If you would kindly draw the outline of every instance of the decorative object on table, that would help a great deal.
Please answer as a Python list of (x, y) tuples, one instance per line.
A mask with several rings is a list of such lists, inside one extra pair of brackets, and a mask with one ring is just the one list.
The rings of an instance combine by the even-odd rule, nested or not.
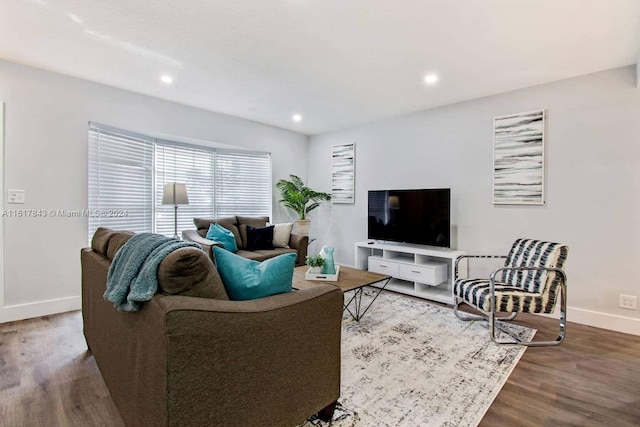
[(332, 146), (332, 199), (333, 203), (355, 203), (355, 143), (348, 143), (350, 144), (336, 145)]
[(322, 268), (325, 262), (325, 260), (320, 254), (316, 255), (306, 256), (306, 264), (310, 267), (309, 272), (312, 274), (321, 274), (322, 272)]
[(178, 205), (189, 205), (187, 190), (185, 184), (172, 182), (164, 184), (162, 204), (165, 205), (174, 205), (174, 237), (178, 239), (177, 219), (177, 215)]
[(312, 273), (310, 268), (305, 274), (305, 280), (312, 281), (329, 281), (334, 282), (338, 281), (340, 274), (340, 266), (337, 266), (334, 274)]
[(317, 208), (322, 201), (327, 201), (331, 200), (331, 195), (313, 190), (305, 185), (301, 178), (295, 175), (290, 175), (290, 180), (281, 179), (276, 184), (277, 189), (280, 191), (281, 195), (279, 202), (299, 215), (299, 219), (295, 221), (297, 234), (304, 235), (309, 235), (310, 220), (307, 217), (308, 213)]
[(494, 162), (493, 185), (493, 204), (530, 204), (539, 205), (544, 204), (544, 133), (545, 113), (544, 109), (527, 112), (494, 117)]
[(324, 263), (322, 269), (322, 273), (331, 275), (336, 274), (336, 268), (334, 262), (334, 248), (332, 247), (323, 246), (321, 250), (320, 254), (324, 259)]

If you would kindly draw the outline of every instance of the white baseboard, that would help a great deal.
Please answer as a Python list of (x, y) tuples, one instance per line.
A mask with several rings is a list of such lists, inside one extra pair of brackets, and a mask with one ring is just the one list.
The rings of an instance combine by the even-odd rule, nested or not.
[(626, 317), (583, 309), (572, 307), (567, 307), (567, 319), (569, 322), (573, 322), (595, 327), (601, 328), (634, 335), (640, 335), (640, 319)]
[(77, 296), (53, 300), (10, 306), (0, 307), (0, 323), (15, 321), (49, 315), (81, 309), (81, 296)]
[[(26, 319), (81, 309), (81, 296), (72, 297), (26, 304), (3, 307), (0, 307), (0, 323)], [(586, 325), (640, 336), (640, 319), (631, 318), (572, 307), (567, 307), (567, 321)], [(556, 308), (556, 312), (549, 317), (558, 317), (558, 311)]]

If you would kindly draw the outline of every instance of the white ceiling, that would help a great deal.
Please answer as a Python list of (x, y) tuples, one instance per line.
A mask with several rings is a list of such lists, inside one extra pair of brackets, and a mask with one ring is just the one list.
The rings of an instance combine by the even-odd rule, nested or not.
[[(156, 1), (110, 0), (0, 0), (0, 58), (145, 94), (309, 134), (321, 133), (339, 128), (634, 63), (640, 53), (640, 0), (202, 0)], [(422, 80), (426, 73), (437, 73), (441, 80), (431, 87)], [(171, 86), (158, 81), (163, 73), (174, 77)], [(292, 113), (303, 114), (302, 122), (293, 123)]]

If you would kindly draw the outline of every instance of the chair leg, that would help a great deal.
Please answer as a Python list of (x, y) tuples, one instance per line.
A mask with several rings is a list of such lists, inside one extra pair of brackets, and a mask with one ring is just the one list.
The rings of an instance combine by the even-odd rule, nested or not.
[[(491, 340), (496, 343), (502, 345), (522, 345), (532, 347), (536, 347), (555, 346), (560, 344), (564, 341), (566, 333), (566, 283), (563, 282), (560, 286), (560, 299), (561, 297), (559, 326), (560, 330), (558, 337), (554, 340), (548, 341), (524, 341), (522, 340), (511, 332), (502, 327), (494, 321), (499, 319), (495, 317), (495, 311), (488, 314), (489, 325), (489, 332)], [(495, 336), (495, 330), (498, 329), (512, 337), (514, 341), (504, 341), (498, 340)]]
[(461, 299), (456, 296), (454, 296), (454, 301), (453, 306), (454, 314), (461, 320), (465, 321), (482, 320), (486, 320), (486, 317), (485, 317), (481, 315), (474, 315), (465, 313), (464, 316), (461, 311), (460, 313), (459, 306)]
[(335, 401), (330, 404), (324, 408), (319, 411), (317, 415), (320, 420), (327, 422), (331, 421), (332, 418), (337, 404), (337, 401)]
[[(482, 312), (476, 315), (470, 314), (464, 314), (459, 310), (460, 298), (454, 296), (454, 306), (453, 304), (454, 313), (460, 320), (467, 321), (472, 321), (479, 320), (488, 321), (489, 325), (489, 333), (491, 340), (497, 344), (504, 345), (522, 345), (534, 347), (551, 346), (559, 345), (564, 339), (566, 331), (566, 316), (565, 289), (561, 286), (561, 295), (562, 299), (561, 306), (560, 329), (560, 333), (557, 339), (552, 341), (523, 341), (509, 330), (500, 326), (498, 320), (503, 321), (509, 321), (515, 319), (518, 313), (513, 311), (508, 317), (496, 317), (495, 312), (490, 312), (486, 314)], [(500, 330), (514, 339), (511, 341), (498, 340), (496, 336), (496, 330)]]

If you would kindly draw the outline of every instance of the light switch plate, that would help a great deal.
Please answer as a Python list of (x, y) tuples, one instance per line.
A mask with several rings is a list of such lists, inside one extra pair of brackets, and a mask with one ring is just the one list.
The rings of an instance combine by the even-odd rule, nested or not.
[(7, 203), (12, 204), (24, 204), (25, 202), (25, 191), (23, 190), (19, 190), (12, 189), (8, 190), (8, 198)]

